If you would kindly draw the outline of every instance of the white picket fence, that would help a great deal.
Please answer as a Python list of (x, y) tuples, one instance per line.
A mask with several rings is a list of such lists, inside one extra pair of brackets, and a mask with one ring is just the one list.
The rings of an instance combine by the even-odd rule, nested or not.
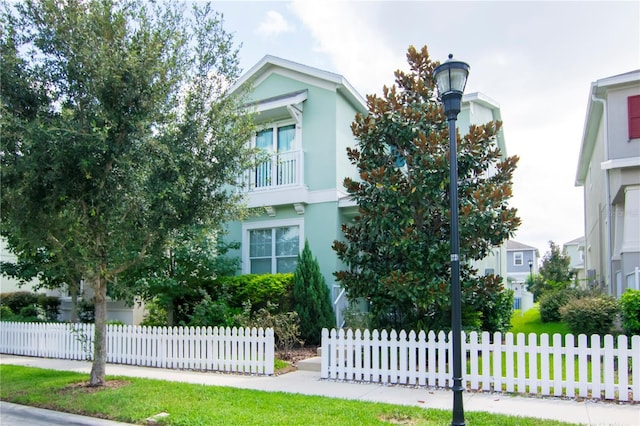
[[(274, 338), (273, 329), (206, 327), (148, 327), (113, 325), (107, 325), (107, 363), (166, 368), (246, 373), (271, 376), (274, 372)], [(18, 355), (79, 360), (91, 360), (93, 356), (94, 324), (0, 322), (0, 353)]]
[[(629, 401), (640, 401), (640, 336), (618, 336), (616, 343), (612, 335), (594, 335), (589, 339), (584, 335), (579, 335), (576, 343), (573, 335), (562, 336), (554, 333), (550, 344), (548, 334), (536, 335), (489, 333), (463, 333), (462, 339), (463, 373), (463, 387), (472, 390), (507, 392)], [(418, 332), (374, 331), (331, 330), (323, 329), (322, 336), (321, 378), (326, 379), (436, 387), (451, 387), (453, 358), (451, 347), (451, 333)]]

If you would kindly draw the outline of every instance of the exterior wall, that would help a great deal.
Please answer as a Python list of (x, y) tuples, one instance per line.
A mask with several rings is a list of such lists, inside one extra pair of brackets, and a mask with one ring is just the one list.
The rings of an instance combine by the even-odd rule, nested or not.
[(610, 294), (618, 296), (626, 289), (628, 276), (632, 286), (637, 286), (635, 275), (636, 268), (640, 268), (640, 227), (637, 220), (640, 210), (640, 139), (629, 140), (628, 125), (628, 96), (640, 95), (640, 71), (602, 79), (592, 84), (591, 91), (592, 98), (588, 105), (576, 184), (583, 186), (585, 217), (585, 269), (587, 277), (591, 284), (600, 286)]
[[(535, 249), (514, 249), (507, 251), (507, 268), (509, 277), (517, 281), (522, 281), (526, 280), (530, 273), (537, 273), (537, 258), (535, 253)], [(514, 260), (515, 258), (515, 253), (522, 253), (523, 260), (522, 265), (516, 265)], [(533, 262), (531, 272), (529, 266), (529, 261)]]
[(356, 147), (357, 141), (351, 132), (351, 124), (355, 120), (356, 112), (343, 96), (338, 96), (335, 121), (336, 137), (336, 147), (335, 156), (336, 174), (335, 187), (337, 190), (346, 194), (344, 187), (344, 177), (350, 177), (354, 179), (358, 179), (357, 168), (352, 165), (347, 157), (347, 147)]
[[(9, 293), (21, 291), (26, 291), (33, 292), (34, 288), (37, 284), (37, 280), (33, 280), (21, 286), (17, 280), (0, 275), (0, 293)], [(14, 262), (17, 260), (16, 256), (9, 252), (4, 239), (0, 238), (0, 262)]]
[[(596, 280), (588, 284), (606, 285), (607, 269), (604, 255), (606, 247), (604, 230), (606, 226), (605, 179), (605, 174), (600, 172), (600, 165), (604, 160), (604, 130), (601, 119), (594, 149), (589, 165), (584, 188), (585, 210), (585, 269), (587, 273), (587, 278)], [(595, 275), (590, 271), (595, 271)]]
[(624, 87), (626, 88), (614, 89), (607, 91), (607, 110), (609, 146), (609, 154), (608, 159), (622, 159), (640, 156), (640, 140), (630, 141), (628, 131), (628, 114), (627, 97), (640, 94), (640, 88), (632, 88)]

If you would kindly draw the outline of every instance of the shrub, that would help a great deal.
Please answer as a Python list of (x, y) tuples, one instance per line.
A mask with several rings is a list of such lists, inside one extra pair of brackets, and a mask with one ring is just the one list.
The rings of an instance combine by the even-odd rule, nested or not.
[(222, 326), (227, 327), (240, 326), (241, 324), (237, 323), (235, 319), (240, 308), (232, 308), (228, 305), (227, 301), (222, 299), (214, 300), (207, 294), (205, 294), (200, 302), (195, 305), (190, 320), (189, 325), (194, 326)]
[(165, 308), (155, 299), (154, 299), (145, 303), (146, 312), (143, 319), (141, 323), (142, 326), (157, 326), (155, 327), (167, 326), (167, 313)]
[(492, 333), (499, 331), (503, 333), (507, 332), (511, 327), (511, 317), (513, 312), (514, 296), (514, 291), (507, 289), (493, 295), (491, 303), (485, 303), (480, 307), (481, 317), (481, 327), (482, 331), (488, 331)]
[(589, 293), (575, 288), (560, 288), (544, 294), (540, 299), (539, 304), (540, 315), (542, 323), (551, 322), (557, 322), (562, 320), (560, 309), (571, 300), (586, 296)]
[(0, 321), (14, 321), (15, 319), (15, 315), (9, 307), (4, 305), (0, 305)]
[(241, 308), (245, 302), (250, 301), (255, 311), (265, 307), (270, 303), (279, 306), (281, 311), (287, 311), (291, 309), (292, 301), (293, 274), (288, 273), (286, 274), (248, 274), (230, 277), (222, 277), (217, 280), (217, 285), (221, 287), (221, 292), (230, 294), (229, 306), (237, 308)]
[(40, 315), (42, 311), (41, 307), (40, 310), (37, 305), (33, 304), (35, 305), (26, 306), (20, 309), (19, 314), (19, 321), (30, 322), (37, 322), (41, 320)]
[(330, 293), (319, 267), (318, 260), (313, 257), (307, 241), (303, 250), (298, 256), (297, 264), (293, 279), (293, 291), (294, 311), (298, 313), (300, 320), (300, 333), (303, 340), (310, 344), (321, 344), (321, 333), (323, 328), (331, 328), (335, 326), (335, 318), (331, 303)]
[(342, 311), (344, 322), (343, 328), (347, 329), (358, 330), (356, 329), (365, 330), (371, 328), (371, 317), (370, 313), (366, 311), (361, 309), (356, 302), (350, 301), (349, 306)]
[(276, 305), (268, 304), (268, 306), (260, 309), (255, 313), (248, 326), (257, 328), (261, 327), (264, 329), (273, 327), (275, 339), (277, 349), (281, 352), (282, 359), (290, 359), (291, 355), (291, 351), (296, 345), (305, 343), (300, 339), (300, 331), (299, 327), (300, 321), (297, 312), (275, 312), (279, 309)]
[(618, 309), (617, 301), (613, 298), (608, 296), (601, 295), (599, 296), (591, 296), (573, 299), (568, 301), (560, 310), (562, 319), (568, 326), (573, 335), (584, 334), (588, 335), (595, 334), (606, 334), (610, 332), (614, 323)]
[(636, 335), (640, 334), (640, 290), (627, 289), (620, 298), (620, 307), (622, 319), (622, 326), (626, 334), (631, 335)]
[(60, 305), (61, 303), (59, 297), (54, 296), (39, 295), (37, 301), (38, 306), (42, 307), (45, 313), (46, 319), (48, 321), (57, 321), (60, 311)]
[(78, 302), (78, 319), (83, 323), (95, 323), (95, 310), (94, 303), (93, 299), (89, 301), (83, 299)]
[(30, 292), (24, 291), (19, 292), (7, 293), (0, 295), (0, 304), (9, 307), (13, 313), (19, 313), (22, 308), (35, 305), (38, 303), (38, 295)]

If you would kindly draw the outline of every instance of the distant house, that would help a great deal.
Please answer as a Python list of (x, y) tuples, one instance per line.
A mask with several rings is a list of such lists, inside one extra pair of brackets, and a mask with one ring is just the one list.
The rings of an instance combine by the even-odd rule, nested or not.
[(569, 268), (574, 274), (576, 281), (580, 284), (585, 283), (586, 278), (584, 264), (584, 251), (585, 241), (584, 237), (580, 237), (563, 244), (563, 252), (565, 256), (569, 257), (570, 261)]
[(527, 291), (526, 285), (527, 279), (538, 272), (539, 251), (535, 247), (529, 246), (509, 239), (506, 244), (507, 262), (507, 288), (514, 290), (514, 309), (520, 309), (523, 313), (533, 307), (533, 294)]
[(591, 84), (576, 176), (576, 185), (583, 188), (584, 197), (585, 235), (584, 268), (589, 284), (600, 287), (610, 294), (618, 297), (628, 288), (640, 289), (640, 69), (627, 73), (597, 80)]
[[(233, 90), (238, 90), (244, 82), (251, 82), (253, 87), (248, 106), (255, 111), (258, 130), (249, 143), (269, 154), (269, 159), (243, 175), (238, 190), (246, 192), (246, 203), (258, 213), (245, 220), (227, 224), (227, 239), (241, 242), (241, 249), (231, 254), (241, 257), (241, 268), (237, 273), (260, 273), (293, 272), (296, 266), (296, 257), (307, 239), (332, 294), (338, 327), (342, 325), (342, 310), (349, 304), (345, 292), (332, 274), (343, 267), (332, 248), (333, 241), (343, 239), (341, 225), (352, 220), (358, 212), (357, 205), (348, 196), (343, 186), (344, 177), (358, 178), (357, 169), (348, 161), (346, 149), (357, 145), (350, 127), (357, 113), (367, 114), (367, 106), (363, 98), (343, 76), (272, 56), (265, 56), (243, 76)], [(465, 95), (458, 123), (462, 133), (471, 124), (481, 124), (493, 120), (500, 120), (500, 109), (494, 101), (479, 93)], [(486, 273), (506, 274), (504, 248), (497, 247), (491, 256), (473, 266)], [(502, 132), (497, 140), (504, 156), (506, 151)]]
[[(36, 284), (37, 286), (37, 280), (33, 280), (23, 285), (20, 285), (19, 281), (0, 274), (0, 293), (9, 293), (21, 291), (27, 291), (32, 292)], [(0, 262), (15, 263), (17, 260), (16, 256), (8, 250), (4, 239), (0, 237)]]

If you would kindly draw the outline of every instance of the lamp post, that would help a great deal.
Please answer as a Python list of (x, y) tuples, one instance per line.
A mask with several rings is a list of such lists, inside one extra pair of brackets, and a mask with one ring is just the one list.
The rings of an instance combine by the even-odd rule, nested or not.
[(457, 154), (456, 121), (461, 108), (461, 100), (469, 72), (470, 66), (464, 62), (453, 60), (451, 53), (448, 60), (433, 70), (439, 94), (449, 126), (450, 188), (451, 254), (451, 289), (452, 311), (452, 338), (453, 364), (453, 412), (452, 425), (465, 425), (463, 402), (461, 343), (461, 297), (458, 218), (458, 187)]
[(528, 264), (530, 272), (530, 284), (533, 284), (533, 280), (532, 271), (533, 261), (530, 259), (528, 262)]

